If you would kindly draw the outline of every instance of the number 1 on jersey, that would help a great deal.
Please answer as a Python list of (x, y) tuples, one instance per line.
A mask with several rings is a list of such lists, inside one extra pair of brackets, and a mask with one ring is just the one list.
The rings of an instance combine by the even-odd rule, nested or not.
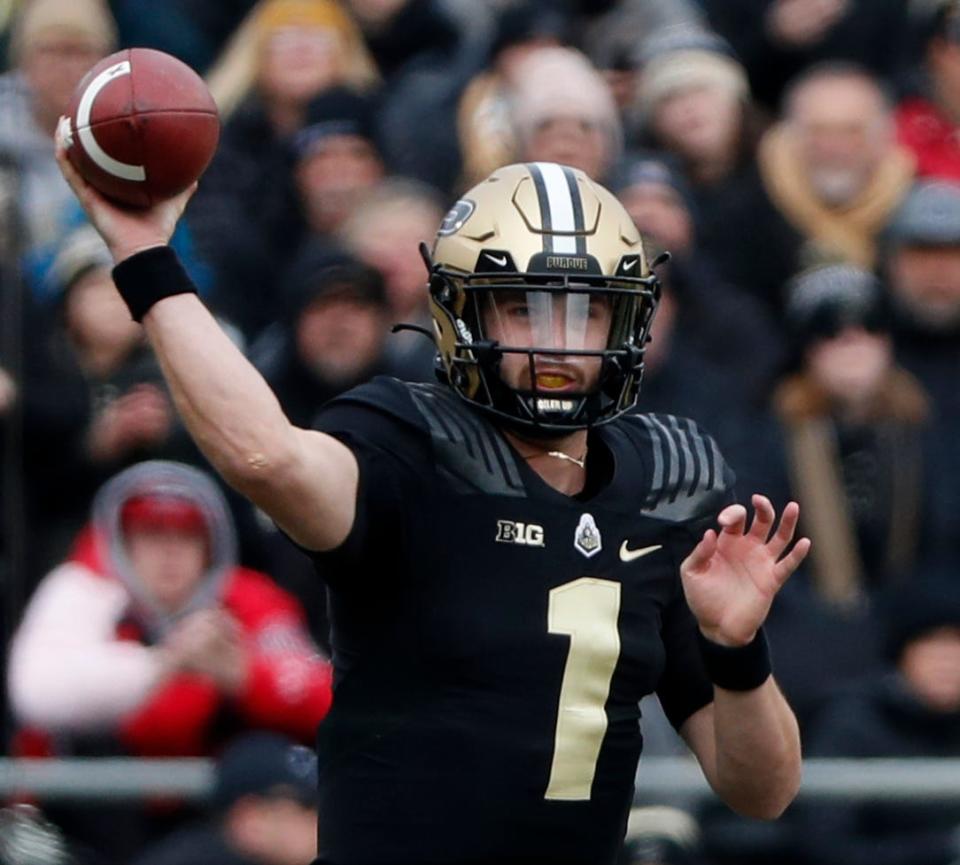
[(569, 635), (570, 643), (559, 699), (553, 759), (545, 798), (549, 800), (589, 800), (600, 750), (608, 723), (605, 707), (612, 677), (620, 652), (620, 640), (617, 626), (620, 608), (620, 583), (589, 577), (584, 577), (552, 589), (549, 594), (548, 633)]

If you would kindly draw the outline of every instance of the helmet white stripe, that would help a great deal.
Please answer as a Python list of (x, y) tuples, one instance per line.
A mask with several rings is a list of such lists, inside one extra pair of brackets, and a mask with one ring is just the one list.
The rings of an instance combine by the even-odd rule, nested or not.
[(568, 183), (561, 166), (554, 163), (539, 162), (535, 164), (541, 173), (547, 193), (551, 220), (551, 228), (553, 232), (571, 232), (566, 236), (554, 233), (552, 237), (554, 253), (577, 254), (576, 238), (572, 233), (576, 231), (573, 202)]
[(574, 222), (577, 233), (576, 239), (577, 251), (578, 255), (586, 255), (587, 251), (586, 244), (583, 204), (578, 182), (574, 170), (566, 165), (562, 168), (572, 200), (574, 215)]

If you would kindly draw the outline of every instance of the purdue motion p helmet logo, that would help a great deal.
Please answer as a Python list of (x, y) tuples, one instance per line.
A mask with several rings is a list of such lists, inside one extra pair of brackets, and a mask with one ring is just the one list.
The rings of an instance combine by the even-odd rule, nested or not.
[(475, 203), (468, 199), (459, 199), (448, 212), (444, 218), (438, 231), (439, 236), (449, 236), (454, 234), (461, 229), (473, 213), (475, 209)]

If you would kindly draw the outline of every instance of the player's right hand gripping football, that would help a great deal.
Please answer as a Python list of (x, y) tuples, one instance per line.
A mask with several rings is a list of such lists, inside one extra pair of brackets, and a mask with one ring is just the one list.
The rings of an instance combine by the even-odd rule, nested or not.
[(144, 209), (136, 209), (120, 206), (111, 202), (80, 176), (68, 159), (62, 133), (65, 128), (66, 118), (61, 118), (56, 135), (56, 158), (61, 171), (77, 197), (92, 223), (106, 243), (116, 263), (146, 249), (167, 244), (172, 236), (176, 225), (197, 187), (196, 182), (181, 194)]

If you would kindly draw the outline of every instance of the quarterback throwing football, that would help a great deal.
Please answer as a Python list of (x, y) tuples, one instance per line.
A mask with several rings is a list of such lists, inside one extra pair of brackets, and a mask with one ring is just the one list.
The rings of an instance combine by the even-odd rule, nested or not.
[(464, 195), (446, 217), (429, 252), (429, 291), (442, 383), (426, 386), (379, 378), (329, 403), (316, 430), (292, 427), (265, 382), (219, 328), (166, 244), (190, 193), (138, 213), (116, 209), (78, 178), (61, 156), (62, 169), (116, 258), (115, 282), (160, 360), (178, 409), (198, 445), (227, 482), (248, 497), (321, 564), (330, 592), (336, 678), (333, 709), (320, 728), (320, 863), (327, 865), (597, 865), (613, 862), (623, 838), (641, 746), (639, 700), (654, 691), (718, 794), (735, 810), (754, 817), (775, 818), (791, 802), (800, 782), (800, 748), (796, 720), (773, 679), (762, 627), (773, 598), (810, 549), (807, 538), (793, 543), (799, 508), (791, 502), (778, 520), (768, 499), (753, 496), (753, 517), (731, 498), (732, 475), (712, 439), (688, 419), (635, 412), (659, 288), (635, 226), (615, 197), (577, 170), (547, 163), (506, 166)]

